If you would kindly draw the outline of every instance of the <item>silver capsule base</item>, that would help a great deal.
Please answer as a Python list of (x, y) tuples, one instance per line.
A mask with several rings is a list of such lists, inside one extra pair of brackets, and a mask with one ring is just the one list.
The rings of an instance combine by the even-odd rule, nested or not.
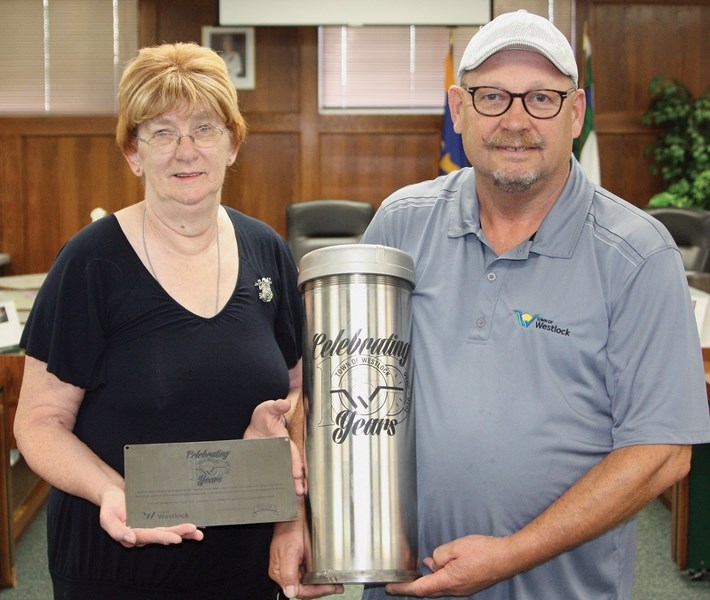
[(303, 578), (303, 583), (308, 584), (345, 584), (349, 583), (362, 584), (368, 584), (410, 582), (421, 576), (419, 572), (415, 570), (355, 570), (345, 571), (325, 570), (320, 572), (306, 573)]

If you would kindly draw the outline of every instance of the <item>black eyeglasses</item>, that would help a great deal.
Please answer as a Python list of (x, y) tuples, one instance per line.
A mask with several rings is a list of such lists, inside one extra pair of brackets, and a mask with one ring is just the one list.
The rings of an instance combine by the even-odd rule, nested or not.
[(576, 88), (571, 88), (565, 91), (546, 89), (528, 91), (523, 93), (513, 93), (499, 88), (484, 86), (464, 88), (471, 96), (474, 109), (481, 115), (494, 117), (504, 114), (511, 106), (515, 98), (520, 98), (524, 108), (529, 115), (538, 119), (551, 119), (559, 114), (564, 100), (576, 91)]

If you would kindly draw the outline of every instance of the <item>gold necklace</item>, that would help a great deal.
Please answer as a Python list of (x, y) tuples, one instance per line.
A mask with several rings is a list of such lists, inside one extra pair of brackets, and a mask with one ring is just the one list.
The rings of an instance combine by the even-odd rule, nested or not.
[[(217, 271), (216, 286), (215, 309), (215, 316), (219, 311), (219, 299), (220, 285), (221, 263), (220, 238), (219, 235), (219, 215), (218, 215), (216, 239), (217, 249)], [(151, 260), (146, 241), (146, 231), (147, 209), (144, 209), (142, 224), (142, 237), (143, 247), (151, 274), (158, 283), (162, 286), (154, 268)]]

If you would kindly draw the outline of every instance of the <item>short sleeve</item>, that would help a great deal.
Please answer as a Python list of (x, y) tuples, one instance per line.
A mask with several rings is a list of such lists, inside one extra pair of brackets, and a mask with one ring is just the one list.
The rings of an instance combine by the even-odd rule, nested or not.
[(710, 433), (703, 366), (699, 340), (687, 284), (677, 251), (668, 248), (646, 258), (629, 280), (614, 303), (609, 330), (607, 384), (611, 396), (614, 423), (613, 434), (615, 447), (649, 443), (688, 444), (705, 442)]
[[(99, 231), (116, 224), (113, 216), (81, 231), (61, 249), (38, 294), (24, 329), (20, 344), (28, 355), (47, 363), (49, 372), (55, 374), (60, 380), (85, 389), (93, 389), (104, 381), (103, 356), (106, 344), (106, 316), (109, 311), (110, 291), (116, 287), (111, 282), (122, 277), (119, 266), (109, 260), (96, 258), (92, 249), (102, 235), (107, 235), (106, 231)], [(109, 237), (104, 237), (104, 243), (112, 243), (112, 237), (108, 232)]]
[(279, 300), (275, 326), (275, 338), (289, 369), (295, 366), (302, 354), (302, 341), (303, 316), (302, 299), (297, 280), (297, 269), (291, 252), (283, 238), (276, 236), (276, 242), (281, 284), (281, 296)]

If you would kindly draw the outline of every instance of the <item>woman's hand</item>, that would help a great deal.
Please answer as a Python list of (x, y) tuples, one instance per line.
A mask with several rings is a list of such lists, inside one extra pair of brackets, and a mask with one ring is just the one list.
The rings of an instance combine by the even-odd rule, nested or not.
[[(286, 416), (291, 408), (291, 401), (287, 399), (280, 399), (263, 402), (257, 406), (253, 412), (250, 424), (243, 435), (244, 439), (279, 437), (289, 437), (288, 424)], [(292, 474), (294, 479), (295, 491), (298, 496), (303, 496), (305, 492), (304, 467), (300, 451), (292, 439), (290, 443), (292, 459)]]
[(165, 545), (178, 544), (185, 540), (201, 541), (205, 534), (193, 524), (182, 524), (169, 527), (143, 528), (131, 528), (126, 525), (126, 512), (125, 493), (121, 488), (114, 486), (104, 492), (101, 497), (100, 514), (100, 525), (109, 535), (113, 539), (128, 548), (144, 546), (148, 544), (160, 544)]
[(251, 420), (249, 425), (244, 433), (244, 439), (255, 438), (284, 437), (288, 437), (286, 416), (289, 412), (291, 408), (291, 402), (287, 399), (281, 399), (262, 402), (253, 411)]

